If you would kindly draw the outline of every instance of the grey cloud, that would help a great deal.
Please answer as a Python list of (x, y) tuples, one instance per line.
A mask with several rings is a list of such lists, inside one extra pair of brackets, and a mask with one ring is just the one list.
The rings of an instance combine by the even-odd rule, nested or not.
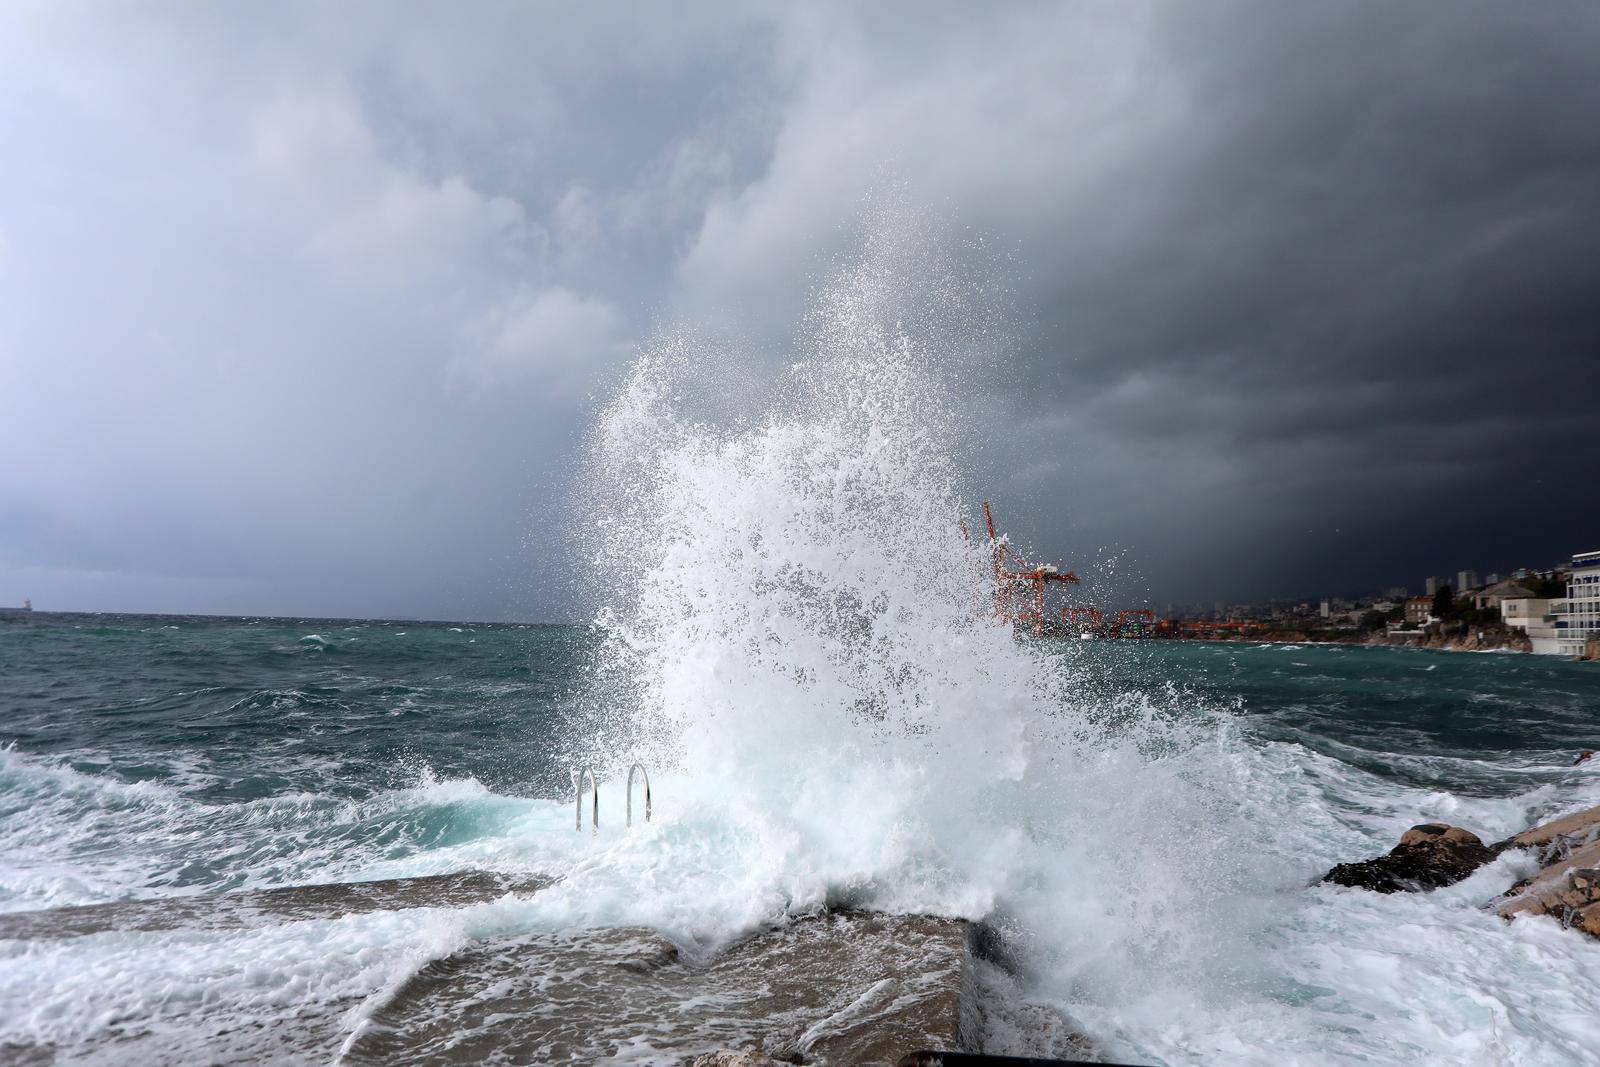
[(0, 467), (0, 597), (79, 607), (550, 617), (578, 612), (558, 581), (569, 540), (558, 509), (592, 404), (656, 319), (681, 317), (749, 339), (751, 359), (778, 360), (802, 318), (810, 281), (857, 238), (864, 203), (887, 185), (904, 188), (974, 271), (997, 272), (1009, 295), (1011, 348), (974, 413), (1005, 416), (1006, 433), (979, 442), (973, 480), (1043, 553), (1090, 565), (1113, 545), (1124, 595), (1167, 600), (1363, 589), (1471, 564), (1486, 571), (1593, 546), (1600, 504), (1567, 488), (1593, 477), (1600, 421), (1583, 390), (1600, 349), (1600, 87), (1590, 71), (1600, 15), (1584, 4), (1288, 7), (1258, 3), (1194, 6), (627, 7), (578, 11), (520, 6), (43, 7), (0, 15), (0, 136), (15, 149), (0, 170), (0, 385), (14, 441)]

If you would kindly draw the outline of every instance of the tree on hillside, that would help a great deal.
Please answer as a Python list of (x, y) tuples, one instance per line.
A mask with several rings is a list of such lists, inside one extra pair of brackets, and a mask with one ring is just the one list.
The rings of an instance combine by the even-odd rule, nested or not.
[(1565, 597), (1567, 593), (1567, 584), (1565, 579), (1557, 579), (1537, 577), (1532, 577), (1520, 580), (1522, 585), (1530, 590), (1537, 598), (1558, 598)]
[(1435, 592), (1431, 609), (1431, 613), (1436, 617), (1441, 619), (1445, 617), (1451, 612), (1453, 605), (1453, 592), (1451, 586), (1443, 585)]

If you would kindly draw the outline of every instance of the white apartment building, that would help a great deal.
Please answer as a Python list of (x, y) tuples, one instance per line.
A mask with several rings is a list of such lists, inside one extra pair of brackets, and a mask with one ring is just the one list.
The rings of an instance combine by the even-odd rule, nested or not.
[(1550, 613), (1555, 602), (1545, 598), (1523, 597), (1509, 597), (1500, 601), (1498, 605), (1506, 627), (1520, 630), (1529, 638), (1532, 652), (1536, 654), (1558, 654), (1560, 650), (1554, 618)]
[(1572, 558), (1566, 603), (1554, 605), (1558, 650), (1561, 654), (1575, 656), (1583, 654), (1587, 639), (1592, 635), (1600, 635), (1600, 550), (1577, 554)]

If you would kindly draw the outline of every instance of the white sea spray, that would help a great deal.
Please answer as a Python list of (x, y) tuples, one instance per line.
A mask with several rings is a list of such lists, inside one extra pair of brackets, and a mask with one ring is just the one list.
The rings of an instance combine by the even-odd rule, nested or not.
[[(1511, 1010), (1493, 1011), (1501, 975), (1464, 964), (1488, 938), (1510, 969), (1545, 931), (1505, 930), (1456, 893), (1393, 903), (1307, 885), (1334, 860), (1370, 853), (1388, 830), (1440, 811), (1483, 826), (1514, 823), (1517, 802), (1478, 802), (1401, 791), (1292, 745), (1262, 744), (1228, 714), (1182, 693), (1097, 691), (1066, 651), (1022, 638), (988, 612), (987, 545), (960, 530), (977, 515), (963, 464), (962, 390), (973, 386), (959, 330), (918, 328), (962, 318), (929, 310), (950, 291), (918, 292), (913, 278), (947, 275), (904, 241), (870, 241), (861, 259), (818, 288), (804, 354), (731, 419), (697, 400), (715, 393), (725, 358), (699, 359), (692, 335), (670, 333), (642, 358), (598, 425), (592, 462), (599, 572), (625, 573), (600, 620), (610, 639), (611, 690), (627, 710), (598, 731), (591, 758), (616, 773), (637, 757), (671, 771), (660, 805), (665, 819), (645, 840), (612, 846), (533, 907), (560, 909), (564, 921), (639, 920), (714, 944), (760, 922), (835, 901), (988, 920), (1020, 946), (1032, 987), (1125, 1054), (1184, 1062), (1320, 1062), (1376, 1056), (1559, 1058), (1580, 1047), (1587, 1023), (1556, 1036)], [(1438, 924), (1427, 953), (1387, 945), (1405, 908)], [(1378, 956), (1436, 995), (1417, 1004), (1354, 964)], [(1556, 941), (1549, 948), (1582, 965), (1558, 981), (1596, 988), (1592, 947)]]

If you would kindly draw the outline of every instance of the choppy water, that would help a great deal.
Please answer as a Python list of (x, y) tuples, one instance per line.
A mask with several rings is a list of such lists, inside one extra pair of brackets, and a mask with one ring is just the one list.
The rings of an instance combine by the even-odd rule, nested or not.
[(0, 905), (12, 910), (151, 893), (240, 888), (337, 878), (346, 870), (365, 870), (380, 856), (407, 861), (493, 836), (499, 819), (514, 817), (517, 796), (554, 796), (569, 788), (550, 739), (562, 732), (589, 635), (574, 628), (270, 620), (35, 615), (25, 621), (0, 622), (0, 687), (8, 752), (0, 756), (0, 838), (9, 857)]
[[(678, 937), (710, 939), (784, 909), (804, 910), (828, 894), (927, 895), (975, 914), (1009, 908), (1008, 893), (1038, 906), (1039, 885), (940, 886), (936, 861), (923, 866), (921, 888), (889, 885), (905, 855), (853, 853), (848, 798), (778, 824), (707, 811), (702, 794), (658, 780), (656, 829), (627, 837), (615, 823), (621, 796), (608, 789), (600, 839), (572, 833), (564, 750), (551, 739), (570, 726), (599, 637), (583, 628), (36, 615), (0, 624), (0, 906), (12, 913), (68, 904), (486, 869), (517, 877), (599, 863), (582, 896), (514, 906), (484, 904), (217, 931), (106, 933), (62, 941), (0, 941), (0, 1037), (68, 1040), (108, 1026), (108, 1014), (158, 1021), (202, 994), (265, 1021), (305, 1003), (339, 1002), (346, 1011), (480, 929), (558, 929), (569, 923), (650, 918)], [(1412, 821), (1441, 817), (1499, 837), (1547, 813), (1600, 802), (1600, 774), (1571, 760), (1595, 741), (1600, 669), (1543, 658), (1312, 646), (1069, 642), (1040, 647), (1074, 667), (1088, 705), (1116, 714), (1204, 714), (1216, 724), (1208, 772), (1233, 775), (1240, 810), (1223, 813), (1255, 891), (1237, 902), (1256, 914), (1245, 932), (1226, 914), (1148, 915), (1157, 943), (1099, 943), (1096, 924), (1121, 921), (1115, 899), (1130, 890), (1149, 908), (1163, 888), (1076, 885), (1069, 870), (1047, 887), (1073, 937), (1044, 946), (1035, 982), (1123, 1053), (1180, 1062), (1390, 1059), (1404, 1052), (1467, 1062), (1585, 1062), (1600, 1045), (1591, 1008), (1600, 992), (1600, 948), (1541, 921), (1504, 926), (1475, 907), (1509, 880), (1504, 871), (1425, 897), (1380, 897), (1304, 884), (1333, 862), (1383, 851)], [(1089, 984), (1099, 969), (1135, 968), (1168, 937), (1187, 967), (1210, 960), (1229, 992), (1217, 1002), (1196, 990), (1164, 1005), (1106, 998)], [(1158, 849), (1123, 861), (1134, 878), (1168, 867), (1185, 878), (1184, 843), (1125, 826), (1105, 846)], [(1070, 828), (1010, 825), (994, 814), (993, 836), (1072, 836)], [(625, 892), (630, 878), (646, 878), (660, 899), (642, 917)], [(695, 908), (678, 896), (711, 876), (725, 886)], [(791, 862), (775, 864), (759, 834), (782, 832)], [(1136, 801), (1139, 820), (1163, 815)], [(843, 876), (827, 865), (849, 855)]]

